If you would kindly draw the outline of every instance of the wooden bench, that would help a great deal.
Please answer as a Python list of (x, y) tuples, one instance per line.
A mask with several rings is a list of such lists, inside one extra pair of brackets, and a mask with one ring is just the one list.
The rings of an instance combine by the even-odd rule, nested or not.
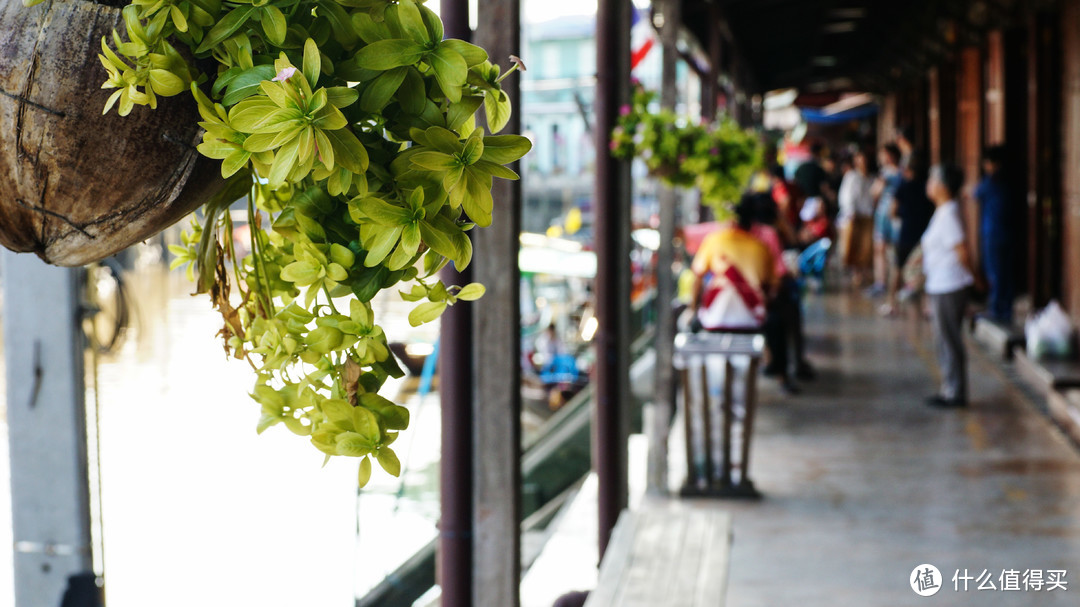
[(696, 507), (684, 504), (652, 505), (646, 504), (639, 512), (624, 511), (618, 521), (601, 564), (597, 586), (589, 595), (584, 607), (721, 607), (725, 604), (732, 532), (730, 514), (712, 507)]

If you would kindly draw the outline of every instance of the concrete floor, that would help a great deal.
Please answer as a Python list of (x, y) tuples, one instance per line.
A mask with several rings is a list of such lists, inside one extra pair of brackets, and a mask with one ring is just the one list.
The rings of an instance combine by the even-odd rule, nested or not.
[[(971, 407), (965, 411), (939, 411), (923, 405), (923, 398), (934, 391), (936, 376), (927, 324), (914, 319), (880, 319), (860, 296), (834, 296), (808, 302), (807, 323), (811, 356), (820, 376), (797, 397), (782, 396), (765, 379), (750, 467), (751, 477), (766, 497), (759, 502), (723, 501), (720, 506), (734, 513), (734, 531), (728, 604), (735, 607), (908, 605), (930, 600), (943, 605), (1080, 605), (1080, 455), (1010, 381), (1001, 366), (970, 345)], [(978, 590), (972, 581), (967, 592), (953, 590), (953, 573), (966, 569), (972, 577), (987, 571), (997, 588), (1004, 570), (1066, 570), (1067, 592)], [(908, 585), (912, 570), (923, 562), (937, 566), (945, 582), (937, 596), (921, 599)]]

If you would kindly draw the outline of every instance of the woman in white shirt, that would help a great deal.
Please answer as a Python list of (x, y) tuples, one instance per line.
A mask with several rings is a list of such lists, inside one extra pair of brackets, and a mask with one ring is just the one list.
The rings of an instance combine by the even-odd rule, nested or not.
[(924, 288), (930, 299), (936, 350), (942, 373), (942, 384), (938, 393), (926, 400), (929, 405), (939, 407), (962, 407), (967, 405), (967, 387), (966, 356), (962, 328), (968, 288), (976, 282), (959, 205), (956, 201), (964, 184), (964, 174), (954, 165), (937, 165), (932, 170), (927, 185), (927, 196), (934, 202), (936, 209), (921, 240), (925, 281)]
[(860, 286), (871, 267), (873, 250), (872, 236), (875, 201), (873, 190), (874, 179), (869, 173), (868, 161), (866, 155), (860, 151), (853, 156), (853, 168), (845, 173), (838, 192), (838, 224), (840, 229), (844, 266), (852, 270), (855, 284)]

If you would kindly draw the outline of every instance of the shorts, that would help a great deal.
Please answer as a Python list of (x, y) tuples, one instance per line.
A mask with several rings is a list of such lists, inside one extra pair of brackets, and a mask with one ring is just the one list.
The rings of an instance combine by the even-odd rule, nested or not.
[(896, 241), (897, 235), (895, 228), (895, 224), (892, 218), (892, 201), (886, 201), (879, 204), (874, 216), (874, 240), (879, 242), (892, 243)]

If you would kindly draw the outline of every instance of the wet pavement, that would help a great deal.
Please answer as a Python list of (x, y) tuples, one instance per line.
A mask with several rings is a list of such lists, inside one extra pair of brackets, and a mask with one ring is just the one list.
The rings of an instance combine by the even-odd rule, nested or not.
[[(783, 396), (765, 379), (751, 461), (751, 477), (765, 496), (760, 502), (722, 501), (716, 505), (734, 513), (734, 528), (728, 604), (734, 607), (914, 605), (929, 601), (944, 605), (1080, 605), (1080, 454), (1009, 379), (1008, 370), (969, 343), (971, 404), (968, 410), (935, 410), (922, 403), (937, 385), (928, 324), (915, 318), (882, 320), (858, 295), (808, 300), (807, 325), (811, 355), (819, 374), (799, 396)], [(943, 572), (943, 587), (934, 597), (920, 598), (908, 584), (913, 568), (928, 562)], [(1024, 574), (1036, 570), (1047, 580), (1052, 570), (1065, 570), (1068, 590), (1024, 590)], [(964, 570), (972, 579), (964, 593)]]

